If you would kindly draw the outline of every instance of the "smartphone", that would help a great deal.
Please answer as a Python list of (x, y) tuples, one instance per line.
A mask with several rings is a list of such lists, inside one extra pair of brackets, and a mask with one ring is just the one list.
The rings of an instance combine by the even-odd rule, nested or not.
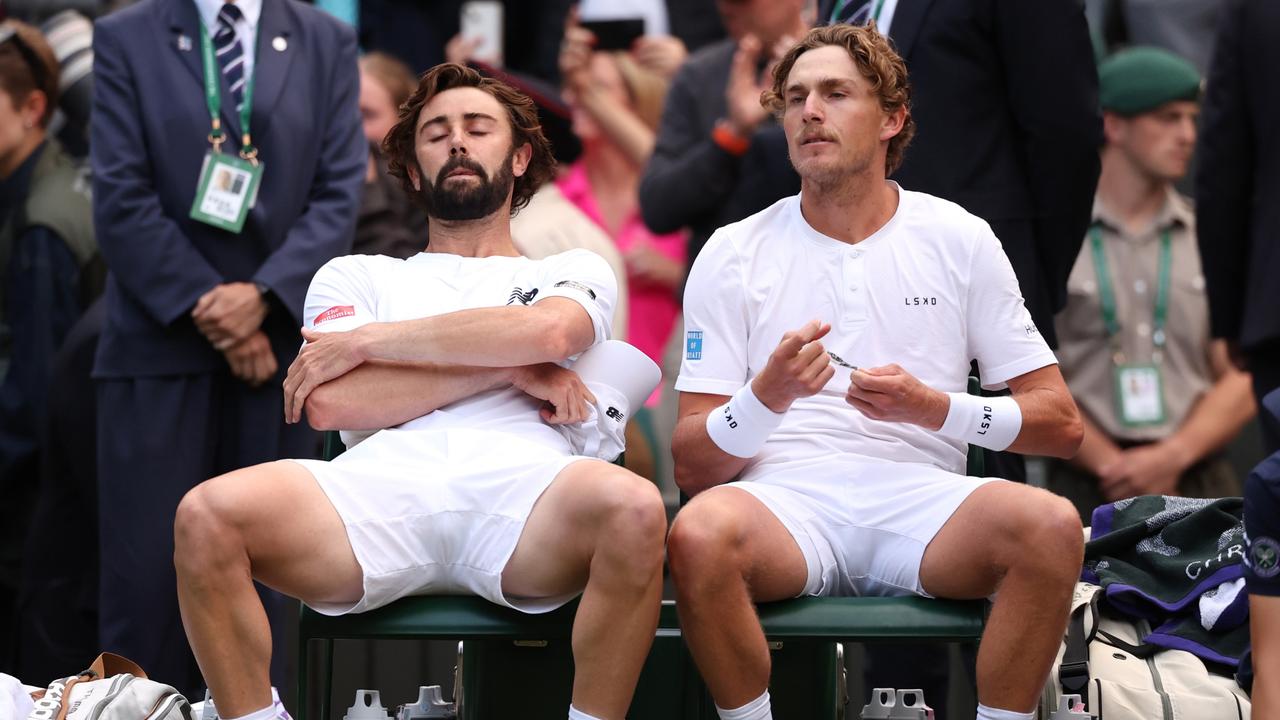
[(645, 23), (642, 17), (631, 18), (584, 21), (580, 22), (581, 27), (591, 31), (595, 35), (597, 42), (593, 49), (598, 50), (629, 50), (637, 39), (644, 35)]
[(480, 42), (472, 56), (474, 59), (501, 67), (503, 63), (503, 6), (499, 0), (469, 0), (462, 4), (460, 14), (460, 33), (464, 39), (480, 38)]

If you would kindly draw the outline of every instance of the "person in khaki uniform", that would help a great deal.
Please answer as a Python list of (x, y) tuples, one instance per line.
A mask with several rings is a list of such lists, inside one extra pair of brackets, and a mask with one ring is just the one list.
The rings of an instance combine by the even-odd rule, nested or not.
[(1061, 368), (1070, 389), (1085, 417), (1085, 438), (1079, 454), (1071, 461), (1053, 461), (1048, 488), (1071, 499), (1086, 521), (1096, 505), (1138, 495), (1157, 494), (1215, 497), (1241, 494), (1241, 480), (1220, 451), (1256, 413), (1248, 376), (1229, 363), (1225, 342), (1209, 337), (1208, 310), (1192, 206), (1172, 188), (1185, 173), (1195, 144), (1200, 78), (1190, 63), (1161, 49), (1136, 48), (1113, 55), (1099, 66), (1105, 139), (1092, 223), (1068, 283), (1069, 303), (1056, 318)]

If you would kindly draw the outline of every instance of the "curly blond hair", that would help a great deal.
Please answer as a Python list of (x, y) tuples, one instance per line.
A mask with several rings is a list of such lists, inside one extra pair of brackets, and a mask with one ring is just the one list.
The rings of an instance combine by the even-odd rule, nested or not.
[(905, 63), (885, 36), (880, 35), (873, 23), (865, 27), (843, 24), (820, 27), (810, 30), (803, 39), (789, 50), (774, 68), (771, 87), (762, 93), (761, 104), (779, 117), (784, 109), (784, 95), (787, 78), (796, 60), (807, 51), (829, 45), (844, 48), (862, 75), (870, 82), (883, 110), (890, 114), (901, 108), (907, 109), (902, 131), (890, 139), (886, 159), (886, 175), (891, 175), (902, 163), (906, 149), (915, 133), (916, 126), (910, 112), (911, 90)]

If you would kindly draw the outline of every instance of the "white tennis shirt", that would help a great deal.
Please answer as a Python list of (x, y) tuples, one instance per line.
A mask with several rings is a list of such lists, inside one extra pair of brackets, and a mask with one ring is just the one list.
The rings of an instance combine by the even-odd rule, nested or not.
[[(474, 258), (442, 253), (421, 253), (404, 260), (384, 256), (354, 255), (335, 258), (320, 269), (309, 286), (304, 313), (306, 325), (322, 332), (350, 330), (368, 323), (410, 320), (475, 308), (534, 304), (551, 297), (566, 297), (579, 303), (590, 316), (595, 332), (594, 345), (608, 339), (616, 294), (616, 281), (608, 262), (587, 250), (571, 250), (539, 260), (502, 256)], [(510, 386), (463, 399), (399, 426), (407, 431), (460, 428), (500, 430), (569, 451), (563, 436), (541, 420), (538, 412), (541, 402)], [(343, 434), (344, 443), (351, 445), (370, 433)]]
[[(853, 366), (867, 368), (895, 363), (931, 387), (942, 392), (965, 392), (971, 361), (976, 358), (985, 387), (1000, 388), (1009, 380), (1057, 361), (1031, 320), (1010, 263), (988, 224), (950, 201), (898, 188), (899, 204), (894, 216), (877, 232), (857, 244), (844, 243), (815, 231), (803, 217), (796, 195), (714, 233), (692, 266), (685, 293), (685, 354), (676, 390), (730, 396), (763, 370), (783, 335), (815, 319), (833, 324), (831, 332), (821, 341), (826, 349)], [(818, 395), (797, 400), (759, 454), (747, 463), (741, 479), (791, 473), (809, 476), (831, 460), (864, 460), (924, 463), (963, 473), (967, 445), (912, 424), (871, 421), (844, 400), (851, 372), (838, 366), (834, 377)]]

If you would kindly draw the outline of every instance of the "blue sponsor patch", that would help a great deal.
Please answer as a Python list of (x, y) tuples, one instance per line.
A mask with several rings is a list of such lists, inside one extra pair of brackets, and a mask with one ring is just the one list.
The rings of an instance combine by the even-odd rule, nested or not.
[(686, 343), (686, 358), (690, 360), (698, 360), (702, 358), (703, 335), (702, 331), (688, 331)]

